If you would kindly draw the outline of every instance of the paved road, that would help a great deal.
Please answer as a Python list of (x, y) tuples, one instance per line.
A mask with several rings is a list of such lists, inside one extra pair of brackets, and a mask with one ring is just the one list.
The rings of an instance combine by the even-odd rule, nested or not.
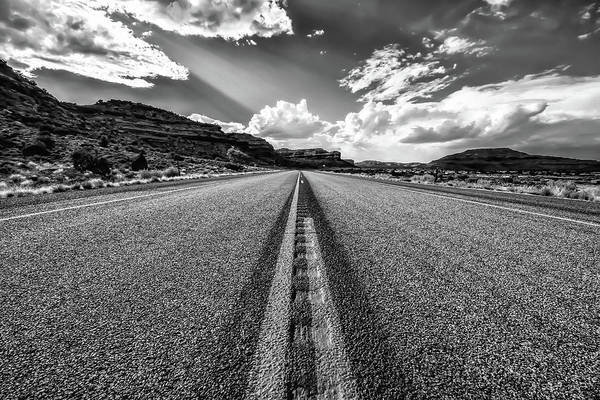
[[(380, 398), (508, 398), (554, 399), (597, 398), (600, 387), (600, 227), (562, 220), (563, 211), (529, 205), (527, 211), (549, 214), (545, 216), (520, 212), (521, 208), (504, 200), (501, 208), (445, 197), (424, 188), (409, 188), (327, 174), (305, 173), (315, 195), (315, 212), (321, 216), (317, 229), (321, 231), (324, 257), (354, 370), (364, 399), (376, 392)], [(569, 217), (587, 221), (587, 215), (570, 211)]]
[[(329, 373), (327, 351), (344, 360), (328, 393), (354, 393), (361, 399), (427, 398), (592, 399), (600, 390), (600, 205), (489, 194), (478, 196), (466, 192), (444, 193), (425, 187), (402, 187), (349, 177), (307, 172), (297, 181), (297, 173), (288, 172), (227, 180), (149, 188), (124, 193), (98, 192), (91, 198), (66, 197), (43, 203), (0, 202), (0, 398), (247, 398), (262, 364), (275, 371), (282, 371), (267, 355), (279, 353), (288, 382), (271, 382), (289, 396), (324, 391), (320, 374)], [(286, 327), (301, 321), (312, 335), (299, 328), (286, 335)], [(290, 312), (279, 312), (274, 305), (285, 304), (291, 293)], [(265, 337), (265, 332), (283, 332), (283, 345), (279, 337)], [(296, 322), (275, 321), (279, 315)]]
[(160, 194), (163, 188), (64, 200), (53, 203), (10, 209), (10, 215), (15, 216), (101, 202), (109, 203), (0, 222), (0, 398), (101, 398), (113, 396), (124, 398), (233, 398), (243, 396), (245, 385), (282, 234), (281, 225), (297, 173), (282, 173), (171, 187), (175, 192)]

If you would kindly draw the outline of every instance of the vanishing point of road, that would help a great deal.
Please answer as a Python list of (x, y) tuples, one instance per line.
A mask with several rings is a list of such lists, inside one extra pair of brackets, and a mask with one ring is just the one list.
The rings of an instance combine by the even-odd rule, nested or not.
[(287, 171), (260, 175), (0, 200), (0, 399), (128, 398), (133, 399), (595, 399), (600, 395), (600, 203), (386, 182), (323, 173)]

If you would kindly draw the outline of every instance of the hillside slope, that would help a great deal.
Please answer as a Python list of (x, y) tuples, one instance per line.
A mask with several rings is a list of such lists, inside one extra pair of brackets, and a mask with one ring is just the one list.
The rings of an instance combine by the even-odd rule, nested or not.
[(373, 160), (366, 160), (359, 162), (355, 163), (356, 167), (367, 169), (394, 169), (415, 168), (419, 168), (427, 166), (422, 163), (414, 162), (410, 163), (392, 162), (388, 162)]
[(203, 159), (228, 161), (232, 156), (228, 152), (232, 147), (236, 150), (235, 155), (242, 158), (241, 162), (247, 164), (272, 165), (281, 160), (270, 144), (263, 139), (241, 133), (224, 133), (219, 126), (196, 122), (171, 112), (141, 104), (114, 100), (83, 106), (61, 102), (30, 80), (22, 76), (0, 59), (0, 174), (9, 174), (13, 165), (30, 161), (53, 163), (67, 163), (75, 149), (86, 148), (109, 159), (115, 166), (128, 166), (133, 158), (141, 151), (145, 152), (151, 168), (162, 168), (180, 162), (192, 162)]
[(559, 172), (591, 172), (600, 171), (600, 161), (592, 160), (581, 160), (561, 157), (532, 155), (507, 148), (488, 148), (484, 149), (473, 149), (462, 152), (463, 153), (452, 154), (433, 161), (428, 164), (430, 167), (454, 170), (477, 171), (485, 172), (502, 171), (536, 171)]

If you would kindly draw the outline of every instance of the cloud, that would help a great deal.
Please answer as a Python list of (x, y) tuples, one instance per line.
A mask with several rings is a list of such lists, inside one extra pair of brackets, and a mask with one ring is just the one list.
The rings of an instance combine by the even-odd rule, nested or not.
[(346, 140), (348, 150), (369, 157), (364, 148), (388, 156), (395, 148), (398, 156), (394, 159), (408, 161), (407, 154), (417, 154), (418, 160), (426, 160), (425, 156), (437, 155), (473, 147), (507, 146), (532, 151), (569, 155), (566, 149), (577, 149), (586, 154), (600, 147), (600, 136), (591, 134), (600, 124), (600, 63), (594, 55), (600, 36), (600, 1), (575, 0), (569, 6), (541, 0), (523, 1), (501, 0), (487, 0), (455, 8), (452, 22), (433, 15), (412, 25), (412, 37), (376, 50), (342, 79), (339, 85), (359, 95), (358, 101), (365, 103), (360, 111), (348, 115), (328, 130), (332, 143)]
[[(472, 40), (459, 36), (449, 35), (444, 39), (442, 44), (438, 48), (436, 53), (438, 54), (442, 53), (448, 55), (464, 54), (469, 55), (474, 55), (478, 57), (482, 57), (488, 54), (492, 51), (491, 47), (485, 45), (484, 40)], [(437, 39), (445, 35), (443, 34), (438, 34)]]
[[(557, 70), (489, 85), (465, 87), (436, 102), (399, 102), (391, 104), (380, 102), (366, 102), (358, 112), (348, 113), (343, 120), (335, 122), (324, 121), (308, 111), (305, 100), (297, 105), (279, 101), (276, 110), (269, 108), (269, 126), (276, 126), (277, 133), (287, 125), (298, 126), (300, 120), (306, 129), (293, 130), (294, 134), (289, 133), (276, 135), (271, 132), (263, 136), (272, 137), (287, 145), (318, 144), (325, 148), (342, 150), (344, 156), (359, 159), (376, 158), (394, 161), (427, 161), (450, 152), (478, 147), (509, 147), (540, 153), (572, 156), (575, 148), (583, 154), (593, 154), (592, 149), (600, 150), (600, 76), (584, 77), (563, 76)], [(277, 124), (280, 119), (287, 120), (287, 124)], [(289, 138), (302, 139), (295, 142)]]
[(122, 23), (111, 19), (106, 15), (105, 11), (91, 8), (86, 1), (68, 0), (6, 0), (2, 2), (3, 12), (0, 16), (0, 56), (17, 65), (20, 69), (29, 74), (40, 68), (58, 69), (93, 78), (134, 87), (152, 87), (150, 79), (160, 76), (178, 80), (188, 79), (188, 72), (186, 68), (172, 61), (158, 48), (135, 36), (133, 32)]
[(105, 7), (109, 12), (126, 14), (140, 21), (154, 25), (166, 31), (174, 32), (180, 35), (188, 36), (219, 37), (232, 40), (238, 40), (251, 36), (270, 37), (283, 34), (293, 34), (291, 21), (282, 5), (277, 0), (122, 0), (117, 2), (112, 0), (91, 0), (98, 6)]
[(322, 36), (326, 33), (325, 32), (323, 29), (317, 29), (319, 30), (314, 30), (310, 33), (305, 36), (308, 38), (314, 38)]
[(510, 5), (510, 2), (511, 4), (513, 0), (483, 0), (487, 3), (493, 7), (505, 7)]
[(445, 89), (454, 78), (449, 75), (450, 70), (432, 55), (424, 55), (420, 53), (410, 54), (395, 43), (374, 51), (370, 58), (364, 61), (362, 65), (351, 70), (346, 77), (340, 81), (341, 86), (350, 89), (351, 93), (366, 92), (358, 99), (364, 102), (397, 100), (401, 98), (405, 101), (430, 97), (432, 93)]
[(504, 135), (512, 133), (515, 129), (518, 131), (535, 116), (540, 114), (546, 109), (547, 104), (542, 102), (527, 106), (518, 104), (514, 105), (498, 105), (495, 112), (484, 112), (473, 118), (462, 118), (459, 111), (454, 112), (453, 117), (441, 119), (438, 123), (433, 126), (416, 125), (412, 127), (412, 132), (399, 140), (404, 143), (444, 143), (459, 140), (463, 142), (478, 138), (484, 138), (491, 143)]
[(278, 101), (274, 107), (266, 106), (251, 118), (249, 122), (247, 132), (254, 135), (266, 138), (279, 144), (299, 143), (304, 140), (309, 139), (315, 141), (315, 134), (320, 134), (329, 127), (329, 123), (320, 120), (319, 116), (312, 113), (308, 110), (307, 101), (303, 99), (297, 104), (292, 103), (285, 101)]
[(237, 133), (242, 132), (247, 128), (243, 124), (235, 122), (223, 122), (204, 115), (198, 114), (193, 114), (187, 117), (194, 121), (204, 123), (217, 125), (221, 126), (223, 132), (228, 133)]
[(121, 20), (133, 20), (132, 27), (140, 21), (177, 34), (210, 37), (219, 37), (238, 41), (244, 39), (247, 45), (257, 45), (251, 36), (269, 37), (281, 34), (293, 34), (291, 22), (284, 8), (276, 0), (117, 0), (1, 0), (0, 5), (0, 56), (29, 75), (42, 68), (66, 71), (104, 81), (136, 87), (152, 87), (152, 78), (165, 77), (177, 80), (188, 79), (188, 70), (170, 59), (160, 48), (145, 41), (153, 34), (150, 29), (137, 35)]

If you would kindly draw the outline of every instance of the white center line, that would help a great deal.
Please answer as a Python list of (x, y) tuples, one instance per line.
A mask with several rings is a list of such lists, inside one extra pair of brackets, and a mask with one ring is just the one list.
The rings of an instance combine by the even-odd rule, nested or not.
[(288, 343), (289, 304), (291, 292), (292, 266), (294, 254), (294, 240), (296, 228), (296, 219), (299, 190), (300, 174), (298, 176), (283, 238), (279, 253), (275, 273), (270, 291), (267, 308), (262, 322), (260, 338), (255, 356), (253, 372), (251, 372), (248, 390), (246, 395), (247, 399), (263, 400), (267, 399), (278, 400), (285, 398), (286, 354)]
[(316, 350), (316, 361), (319, 399), (333, 399), (337, 400), (350, 399), (358, 399), (358, 392), (345, 349), (339, 318), (332, 300), (329, 283), (316, 232), (313, 218), (305, 218), (306, 234), (306, 258), (308, 266), (310, 289), (313, 294), (310, 298), (313, 317), (313, 332)]

